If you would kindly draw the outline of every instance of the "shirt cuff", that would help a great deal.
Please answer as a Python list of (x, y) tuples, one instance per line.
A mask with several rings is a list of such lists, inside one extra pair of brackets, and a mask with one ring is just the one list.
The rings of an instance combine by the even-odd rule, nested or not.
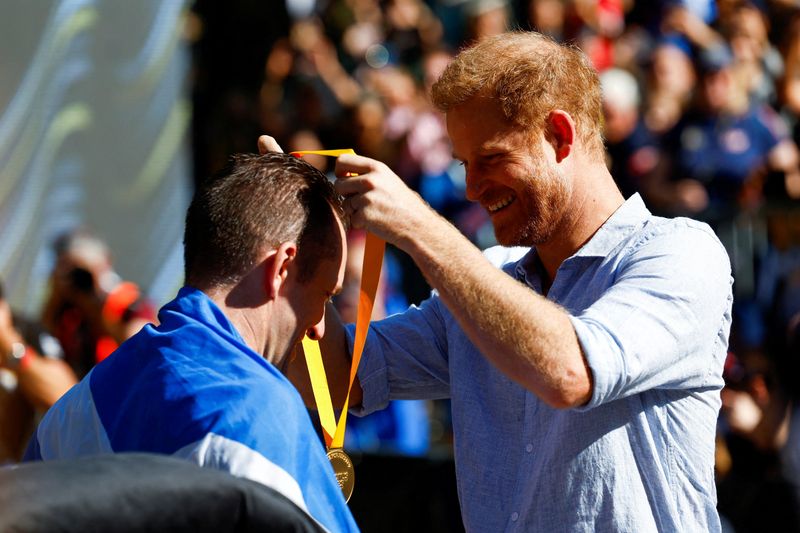
[(592, 396), (588, 403), (574, 409), (578, 411), (586, 411), (603, 404), (614, 399), (614, 386), (618, 383), (621, 370), (618, 358), (608, 357), (608, 353), (614, 353), (607, 344), (612, 341), (606, 336), (597, 335), (597, 328), (593, 328), (583, 320), (577, 317), (569, 316), (570, 320), (576, 333), (583, 354), (592, 373)]

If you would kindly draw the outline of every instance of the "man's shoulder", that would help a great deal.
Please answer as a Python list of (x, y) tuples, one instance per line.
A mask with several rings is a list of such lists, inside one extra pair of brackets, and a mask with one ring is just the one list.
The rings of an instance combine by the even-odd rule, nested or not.
[(707, 223), (685, 217), (668, 218), (656, 216), (651, 216), (620, 245), (615, 254), (622, 263), (646, 259), (656, 261), (673, 270), (681, 263), (722, 274), (726, 272), (730, 274), (730, 260), (727, 252), (714, 231)]
[(678, 242), (687, 239), (689, 244), (699, 241), (705, 244), (713, 244), (713, 247), (724, 251), (724, 247), (714, 231), (707, 223), (687, 217), (676, 217), (670, 218), (652, 215), (645, 222), (634, 237), (635, 243), (640, 245), (654, 239), (665, 239)]
[(90, 385), (93, 370), (62, 396), (46, 413), (33, 436), (25, 455), (25, 460), (56, 459), (68, 459), (82, 456), (113, 452), (107, 433), (99, 418)]
[(218, 345), (180, 344), (165, 342), (156, 335), (126, 345), (94, 369), (91, 375), (91, 397), (98, 415), (115, 449), (130, 449), (171, 453), (185, 445), (201, 438), (208, 432), (218, 433), (237, 440), (251, 432), (247, 425), (259, 426), (265, 424), (265, 413), (285, 410), (292, 391), (286, 389), (292, 386), (273, 369), (261, 364), (248, 354)]

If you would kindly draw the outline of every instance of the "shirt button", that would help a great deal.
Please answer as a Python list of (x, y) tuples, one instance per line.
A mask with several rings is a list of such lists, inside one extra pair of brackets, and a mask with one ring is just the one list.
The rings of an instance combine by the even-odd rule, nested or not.
[(526, 452), (531, 453), (533, 449), (533, 445), (529, 443), (530, 444), (527, 444), (525, 448)]
[(519, 517), (519, 515), (517, 512), (513, 512), (510, 517), (513, 522), (517, 521)]

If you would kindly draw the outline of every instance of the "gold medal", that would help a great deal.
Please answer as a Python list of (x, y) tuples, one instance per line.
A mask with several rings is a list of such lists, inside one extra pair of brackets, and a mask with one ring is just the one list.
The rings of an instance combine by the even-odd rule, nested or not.
[(354, 489), (354, 467), (352, 462), (348, 455), (340, 448), (333, 448), (327, 451), (327, 455), (331, 463), (338, 483), (343, 493), (345, 500), (349, 501)]

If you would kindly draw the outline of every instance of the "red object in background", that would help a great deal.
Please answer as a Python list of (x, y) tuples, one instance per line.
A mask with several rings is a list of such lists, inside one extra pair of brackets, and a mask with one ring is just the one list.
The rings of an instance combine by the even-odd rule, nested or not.
[(109, 336), (103, 336), (98, 339), (95, 349), (95, 363), (100, 363), (118, 348), (119, 344), (114, 339)]
[(588, 27), (583, 20), (574, 22), (580, 26), (571, 30), (578, 36), (583, 35), (579, 40), (584, 51), (590, 59), (596, 70), (601, 72), (614, 65), (614, 42), (624, 29), (624, 11), (622, 0), (598, 0), (595, 9), (594, 27)]
[(102, 309), (102, 315), (104, 320), (110, 324), (114, 324), (123, 320), (126, 310), (136, 302), (140, 296), (140, 292), (138, 286), (131, 282), (122, 282), (113, 289), (107, 296)]
[[(148, 305), (138, 313), (131, 313), (131, 311), (141, 299), (141, 292), (135, 283), (125, 281), (119, 284), (108, 294), (102, 308), (102, 318), (108, 324), (116, 324), (127, 321), (133, 314), (152, 321), (154, 313)], [(95, 349), (95, 363), (99, 363), (110, 355), (120, 345), (112, 336), (105, 335), (98, 338)]]

